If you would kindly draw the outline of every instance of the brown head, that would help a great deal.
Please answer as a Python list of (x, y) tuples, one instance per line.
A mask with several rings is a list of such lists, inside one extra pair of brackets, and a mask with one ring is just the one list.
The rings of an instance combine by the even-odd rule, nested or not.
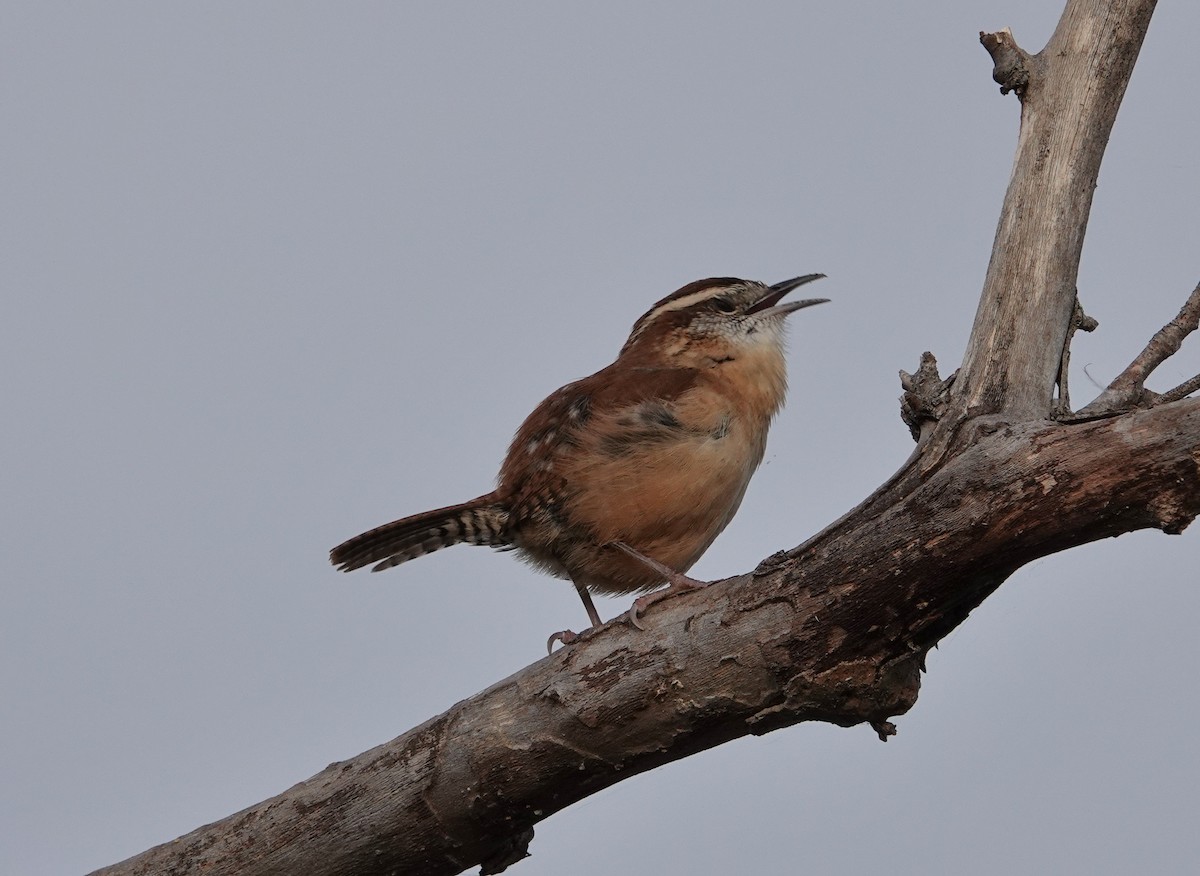
[(759, 282), (732, 278), (710, 278), (690, 283), (658, 302), (635, 323), (619, 356), (651, 360), (656, 364), (677, 367), (704, 367), (737, 357), (739, 352), (770, 347), (781, 356), (785, 316), (797, 310), (829, 300), (819, 298), (780, 303), (787, 293), (826, 275), (815, 273), (794, 278), (769, 286)]

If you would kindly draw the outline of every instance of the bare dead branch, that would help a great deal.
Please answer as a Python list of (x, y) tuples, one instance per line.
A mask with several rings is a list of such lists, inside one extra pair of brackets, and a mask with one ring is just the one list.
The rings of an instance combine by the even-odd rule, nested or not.
[[(1154, 335), (1143, 350), (1117, 378), (1092, 402), (1079, 412), (1079, 416), (1092, 416), (1166, 403), (1165, 397), (1152, 394), (1145, 389), (1145, 381), (1159, 365), (1178, 351), (1186, 337), (1200, 327), (1200, 284), (1198, 284), (1175, 317)], [(1185, 397), (1196, 389), (1192, 388), (1180, 393), (1191, 381), (1166, 393), (1172, 401)]]
[[(1016, 160), (995, 236), (992, 256), (954, 396), (963, 414), (1001, 414), (1012, 420), (1050, 416), (1063, 346), (1073, 311), (1079, 259), (1103, 152), (1155, 5), (1152, 0), (1070, 0), (1050, 41), (1042, 51), (1023, 63), (1028, 75), (1022, 86), (1022, 118)], [(1002, 59), (1021, 50), (1003, 33), (992, 36)]]
[(452, 874), (480, 861), (518, 859), (536, 821), (627, 777), (740, 736), (764, 733), (805, 720), (847, 726), (867, 722), (883, 739), (895, 729), (887, 719), (905, 712), (917, 698), (922, 657), (1020, 565), (1070, 547), (1143, 527), (1178, 533), (1200, 510), (1200, 398), (1078, 425), (1040, 422), (1004, 427), (960, 454), (905, 498), (765, 562), (755, 571), (658, 604), (646, 614), (644, 633), (618, 619), (386, 744), (329, 768), (276, 797), (103, 871), (96, 875), (261, 876), (268, 874)]

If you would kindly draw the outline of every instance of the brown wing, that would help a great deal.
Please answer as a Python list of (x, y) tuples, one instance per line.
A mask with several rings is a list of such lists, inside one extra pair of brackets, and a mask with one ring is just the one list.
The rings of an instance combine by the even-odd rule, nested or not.
[(608, 421), (614, 416), (627, 418), (627, 441), (654, 440), (656, 436), (666, 437), (684, 427), (671, 413), (671, 403), (695, 384), (697, 371), (685, 368), (623, 368), (614, 376), (614, 365), (563, 387), (551, 394), (527, 417), (512, 441), (500, 474), (500, 493), (507, 494), (520, 490), (528, 480), (543, 480), (535, 475), (554, 472), (556, 460), (577, 450), (581, 443), (581, 433), (598, 415)]
[[(563, 510), (579, 487), (564, 475), (576, 467), (574, 457), (581, 453), (595, 453), (597, 436), (591, 431), (597, 422), (611, 424), (614, 418), (628, 418), (627, 428), (603, 430), (612, 452), (619, 453), (621, 443), (648, 442), (667, 437), (683, 428), (670, 412), (671, 403), (695, 384), (696, 372), (692, 369), (623, 367), (615, 376), (612, 365), (596, 374), (567, 385), (552, 393), (533, 411), (517, 431), (500, 472), (497, 493), (510, 508), (515, 533), (524, 532), (526, 545), (533, 541), (548, 545), (571, 529)], [(587, 532), (574, 534), (587, 539)]]

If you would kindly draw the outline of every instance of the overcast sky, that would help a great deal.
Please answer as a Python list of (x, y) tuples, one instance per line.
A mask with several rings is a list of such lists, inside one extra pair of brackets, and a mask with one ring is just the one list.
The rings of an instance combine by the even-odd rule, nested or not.
[[(1028, 51), (1043, 47), (1060, 10), (1041, 0), (875, 3), (6, 3), (0, 37), (3, 234), (0, 423), (0, 873), (81, 874), (220, 818), (404, 731), (540, 657), (549, 632), (586, 623), (574, 589), (498, 553), (459, 547), (379, 575), (339, 575), (326, 562), (329, 547), (369, 526), (489, 490), (510, 434), (542, 396), (610, 362), (634, 320), (655, 300), (695, 278), (732, 274), (770, 282), (816, 270), (831, 304), (792, 316), (791, 396), (739, 515), (693, 572), (707, 579), (739, 572), (802, 540), (858, 502), (902, 462), (912, 445), (897, 413), (898, 372), (932, 349), (947, 374), (957, 366), (971, 325), (1016, 141), (1019, 103), (999, 94), (977, 32), (1010, 26)], [(1175, 537), (1142, 532), (1045, 559), (1018, 572), (931, 656), (920, 699), (886, 745), (867, 727), (805, 725), (727, 745), (622, 783), (542, 823), (520, 876), (617, 873), (1177, 873), (1198, 859), (1197, 530)], [(1161, 3), (1108, 148), (1084, 252), (1079, 294), (1101, 329), (1076, 341), (1072, 395), (1081, 405), (1124, 366), (1200, 280), (1200, 116), (1195, 95), (1200, 3)], [(1161, 391), (1200, 371), (1196, 340), (1150, 384)], [(602, 599), (605, 618), (625, 610), (628, 599)]]

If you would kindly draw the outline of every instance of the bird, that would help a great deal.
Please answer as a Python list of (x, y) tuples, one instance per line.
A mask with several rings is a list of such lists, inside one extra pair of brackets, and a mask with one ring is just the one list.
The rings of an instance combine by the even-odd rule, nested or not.
[[(785, 320), (791, 313), (830, 300), (819, 298), (782, 302), (786, 294), (826, 275), (813, 272), (771, 285), (727, 276), (692, 281), (656, 303), (635, 322), (615, 361), (593, 374), (559, 388), (539, 404), (517, 430), (500, 468), (495, 489), (469, 501), (405, 517), (364, 532), (331, 549), (330, 561), (345, 573), (371, 565), (377, 572), (458, 543), (514, 550), (534, 568), (572, 582), (586, 610), (592, 631), (603, 624), (590, 594), (642, 594), (628, 611), (629, 622), (641, 629), (644, 612), (657, 601), (705, 584), (686, 575), (735, 515), (765, 451), (768, 429), (786, 396)], [(546, 647), (571, 645), (583, 635), (567, 629), (551, 634)]]

